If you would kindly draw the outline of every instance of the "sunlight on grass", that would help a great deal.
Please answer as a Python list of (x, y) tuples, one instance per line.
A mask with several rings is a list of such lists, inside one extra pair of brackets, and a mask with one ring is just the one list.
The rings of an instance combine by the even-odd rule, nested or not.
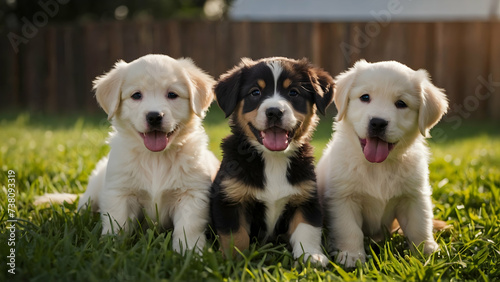
[[(366, 240), (366, 250), (370, 255), (367, 263), (347, 270), (332, 262), (326, 269), (316, 269), (309, 264), (294, 260), (290, 251), (281, 245), (265, 244), (252, 244), (250, 249), (242, 252), (244, 259), (224, 260), (215, 242), (210, 240), (202, 254), (193, 253), (183, 256), (174, 252), (171, 247), (171, 233), (160, 229), (151, 219), (146, 219), (144, 228), (139, 228), (130, 236), (100, 236), (101, 226), (99, 216), (87, 210), (76, 214), (76, 204), (48, 207), (36, 207), (32, 204), (35, 196), (50, 192), (82, 193), (86, 189), (88, 177), (98, 160), (109, 151), (106, 141), (110, 126), (104, 115), (89, 117), (32, 116), (28, 114), (0, 117), (0, 178), (4, 193), (0, 194), (1, 217), (3, 225), (7, 219), (7, 170), (15, 170), (17, 187), (16, 202), (18, 225), (16, 240), (16, 280), (149, 280), (172, 279), (200, 281), (205, 280), (325, 280), (330, 281), (357, 280), (494, 280), (500, 277), (500, 132), (498, 124), (485, 122), (464, 124), (461, 129), (443, 128), (447, 140), (429, 140), (432, 155), (430, 169), (430, 182), (433, 188), (434, 213), (436, 218), (447, 221), (451, 228), (435, 233), (441, 251), (428, 257), (410, 252), (404, 238), (398, 234), (389, 236), (385, 241), (377, 243)], [(229, 127), (221, 111), (213, 106), (204, 123), (210, 138), (209, 148), (221, 159), (220, 141), (229, 134)], [(331, 135), (331, 116), (322, 119), (314, 135), (313, 144), (317, 160)], [(0, 281), (7, 281), (6, 264), (0, 265)], [(7, 228), (1, 228), (0, 241), (7, 242)], [(2, 255), (7, 254), (9, 246), (2, 242), (0, 249)]]

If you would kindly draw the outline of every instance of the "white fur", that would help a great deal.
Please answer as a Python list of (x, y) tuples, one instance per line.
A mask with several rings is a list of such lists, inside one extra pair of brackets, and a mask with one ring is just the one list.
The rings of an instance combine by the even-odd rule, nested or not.
[(267, 63), (273, 74), (274, 80), (274, 93), (276, 94), (277, 92), (278, 80), (283, 70), (283, 68), (280, 61), (271, 61)]
[(274, 95), (264, 101), (259, 107), (257, 115), (254, 126), (259, 130), (264, 130), (267, 126), (267, 118), (266, 113), (267, 109), (272, 108), (276, 108), (280, 109), (283, 113), (283, 117), (281, 119), (282, 124), (285, 130), (291, 130), (295, 128), (298, 121), (294, 115), (294, 111), (289, 102), (278, 93), (277, 88), (278, 80), (283, 70), (282, 64), (278, 61), (272, 61), (267, 63), (268, 67), (269, 67), (273, 74), (274, 82)]
[(329, 261), (327, 257), (323, 253), (320, 247), (321, 245), (321, 231), (322, 231), (320, 227), (314, 227), (308, 224), (300, 223), (297, 227), (292, 235), (291, 234), (290, 242), (292, 246), (294, 256), (297, 256), (299, 254), (304, 254), (304, 261), (310, 258), (314, 264), (319, 264), (325, 267)]
[[(409, 242), (418, 245), (424, 242), (424, 253), (429, 254), (438, 248), (432, 233), (432, 217), (431, 189), (428, 179), (429, 151), (425, 143), (425, 137), (431, 127), (435, 125), (446, 111), (448, 104), (444, 93), (431, 83), (425, 70), (415, 71), (397, 62), (382, 62), (370, 64), (363, 60), (356, 63), (354, 67), (336, 77), (335, 102), (339, 112), (334, 125), (335, 132), (316, 168), (319, 192), (322, 203), (327, 213), (330, 244), (339, 252), (336, 261), (348, 267), (353, 267), (358, 259), (364, 262), (366, 257), (363, 241), (365, 235), (379, 240), (384, 235), (384, 229), (390, 231), (392, 222), (396, 217)], [(396, 144), (386, 160), (381, 163), (372, 163), (366, 160), (361, 147), (359, 139), (366, 138), (369, 119), (376, 117), (388, 120), (387, 141)], [(409, 107), (397, 109), (394, 104), (397, 100), (403, 100)], [(364, 94), (370, 94), (371, 100), (368, 104), (358, 99)]]
[(278, 219), (284, 209), (286, 204), (289, 200), (290, 196), (295, 195), (298, 191), (291, 185), (290, 185), (286, 177), (289, 163), (289, 158), (284, 152), (271, 152), (265, 149), (262, 153), (263, 155), (265, 166), (265, 170), (266, 188), (258, 192), (256, 196), (257, 199), (265, 203), (266, 207), (266, 219), (268, 234), (266, 235), (271, 235)]
[(293, 108), (287, 100), (278, 94), (274, 94), (273, 96), (263, 101), (261, 105), (259, 106), (257, 114), (254, 125), (258, 130), (262, 130), (266, 129), (267, 125), (267, 118), (266, 113), (267, 109), (272, 108), (277, 108), (283, 112), (281, 120), (282, 125), (284, 130), (293, 130), (296, 126), (299, 120), (295, 117)]
[[(272, 152), (265, 149), (262, 152), (265, 165), (265, 170), (266, 188), (256, 193), (256, 199), (266, 204), (266, 220), (268, 236), (272, 235), (279, 217), (283, 212), (291, 196), (295, 195), (299, 192), (294, 186), (290, 185), (286, 177), (289, 164), (290, 156), (294, 151), (282, 152)], [(320, 248), (321, 242), (321, 228), (317, 228), (305, 223), (300, 223), (290, 238), (290, 242), (293, 248), (293, 253), (295, 258), (304, 253), (304, 262), (311, 257), (311, 262), (325, 266), (328, 260)]]
[[(79, 209), (89, 203), (92, 209), (99, 210), (102, 215), (103, 227), (102, 234), (115, 233), (122, 227), (126, 232), (141, 213), (145, 212), (148, 216), (168, 228), (173, 227), (173, 248), (177, 251), (203, 247), (205, 243), (204, 231), (208, 220), (209, 187), (218, 167), (218, 160), (207, 148), (208, 138), (201, 124), (201, 119), (213, 98), (212, 87), (213, 79), (201, 71), (188, 59), (176, 60), (164, 55), (147, 55), (127, 64), (122, 61), (116, 64), (115, 68), (95, 81), (96, 97), (102, 107), (108, 114), (114, 129), (109, 141), (111, 149), (108, 157), (101, 160), (89, 180), (88, 188), (80, 199)], [(148, 125), (145, 118), (147, 113), (153, 111), (159, 112), (163, 115), (162, 128), (167, 132), (175, 130), (166, 148), (159, 152), (148, 151), (139, 133), (148, 131)], [(144, 96), (140, 101), (131, 99), (131, 95), (138, 91)], [(174, 92), (179, 96), (174, 99), (167, 99), (167, 92)]]

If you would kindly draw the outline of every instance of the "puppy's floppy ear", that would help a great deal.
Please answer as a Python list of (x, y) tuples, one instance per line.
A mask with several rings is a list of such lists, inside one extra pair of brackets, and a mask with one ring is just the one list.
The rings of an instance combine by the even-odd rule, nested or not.
[(326, 108), (330, 105), (333, 100), (334, 84), (333, 78), (331, 77), (329, 73), (320, 68), (314, 67), (310, 67), (309, 72), (310, 79), (314, 86), (315, 92), (314, 100), (318, 111), (323, 115), (325, 115)]
[(428, 72), (425, 70), (421, 69), (416, 72), (417, 79), (420, 81), (421, 97), (422, 100), (420, 105), (418, 123), (421, 134), (425, 137), (429, 137), (429, 130), (436, 124), (437, 124), (442, 117), (448, 110), (448, 101), (444, 92), (444, 89), (440, 89), (433, 85), (431, 81)]
[(215, 86), (215, 93), (217, 102), (220, 108), (224, 111), (226, 118), (230, 116), (234, 110), (240, 98), (240, 94), (241, 80), (243, 69), (254, 62), (250, 59), (246, 58), (242, 58), (242, 62), (237, 66), (220, 76), (218, 83)]
[(191, 107), (194, 113), (199, 117), (204, 118), (207, 111), (214, 98), (213, 87), (215, 81), (212, 77), (196, 66), (192, 59), (188, 58), (182, 58), (177, 60), (181, 66), (182, 66), (187, 73), (187, 80), (190, 81), (189, 90), (190, 101)]
[(348, 104), (349, 93), (356, 77), (356, 73), (358, 69), (368, 65), (369, 63), (362, 59), (355, 63), (353, 67), (346, 71), (340, 74), (335, 77), (335, 85), (336, 87), (334, 95), (334, 101), (338, 111), (338, 113), (336, 118), (338, 122), (343, 119), (346, 113)]
[(113, 69), (107, 73), (96, 78), (93, 82), (93, 89), (95, 93), (96, 98), (99, 104), (108, 115), (108, 120), (112, 119), (119, 107), (121, 99), (121, 87), (123, 80), (125, 67), (129, 64), (120, 59), (115, 65)]

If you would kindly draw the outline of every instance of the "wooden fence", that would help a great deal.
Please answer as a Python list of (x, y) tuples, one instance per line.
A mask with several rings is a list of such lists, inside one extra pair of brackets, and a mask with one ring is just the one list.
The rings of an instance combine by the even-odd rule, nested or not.
[[(336, 23), (318, 22), (299, 23), (172, 21), (156, 22), (122, 22), (51, 25), (39, 28), (35, 34), (24, 35), (22, 30), (0, 31), (0, 85), (1, 97), (0, 108), (40, 111), (52, 113), (76, 111), (95, 112), (100, 111), (91, 92), (91, 82), (97, 76), (109, 70), (118, 59), (129, 61), (148, 53), (161, 53), (176, 57), (191, 57), (198, 65), (216, 78), (237, 63), (241, 57), (257, 58), (272, 56), (305, 57), (335, 75), (350, 67), (357, 59), (364, 58), (369, 61), (396, 60), (406, 64), (412, 68), (424, 68), (428, 70), (436, 85), (445, 89), (450, 99), (452, 108), (450, 114), (465, 118), (491, 118), (500, 120), (500, 22), (375, 23)], [(25, 38), (24, 42), (18, 42), (17, 53), (10, 40), (14, 35)]]

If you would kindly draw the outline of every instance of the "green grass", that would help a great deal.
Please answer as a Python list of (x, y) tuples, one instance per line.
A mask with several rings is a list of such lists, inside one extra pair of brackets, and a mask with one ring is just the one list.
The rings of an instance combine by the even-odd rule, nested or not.
[[(468, 122), (456, 130), (443, 122), (439, 128), (446, 137), (429, 142), (433, 155), (430, 167), (430, 180), (434, 190), (433, 199), (435, 217), (447, 221), (453, 228), (434, 234), (442, 250), (428, 257), (409, 251), (404, 238), (394, 234), (381, 243), (365, 242), (370, 255), (367, 263), (346, 271), (332, 262), (326, 269), (315, 268), (306, 263), (293, 261), (290, 251), (281, 245), (251, 245), (240, 260), (224, 260), (211, 240), (201, 255), (190, 253), (183, 255), (173, 252), (171, 246), (171, 232), (160, 231), (150, 220), (147, 228), (139, 228), (130, 236), (100, 237), (101, 224), (98, 216), (89, 211), (76, 213), (76, 204), (38, 208), (32, 204), (35, 196), (50, 192), (83, 193), (86, 187), (89, 175), (98, 160), (109, 151), (105, 143), (109, 127), (104, 115), (92, 117), (13, 114), (0, 116), (0, 181), (3, 191), (0, 195), (1, 218), (0, 249), (0, 281), (17, 280), (51, 281), (56, 280), (112, 281), (143, 280), (187, 280), (191, 281), (210, 280), (323, 280), (330, 281), (353, 280), (443, 280), (500, 280), (500, 127), (492, 122)], [(15, 171), (17, 222), (15, 241), (16, 275), (7, 274), (6, 256), (9, 255), (7, 220), (7, 185), (9, 169)], [(213, 107), (205, 122), (210, 137), (210, 148), (220, 157), (219, 142), (230, 131), (220, 111)], [(315, 155), (318, 159), (331, 134), (331, 118), (324, 118), (314, 136)]]

